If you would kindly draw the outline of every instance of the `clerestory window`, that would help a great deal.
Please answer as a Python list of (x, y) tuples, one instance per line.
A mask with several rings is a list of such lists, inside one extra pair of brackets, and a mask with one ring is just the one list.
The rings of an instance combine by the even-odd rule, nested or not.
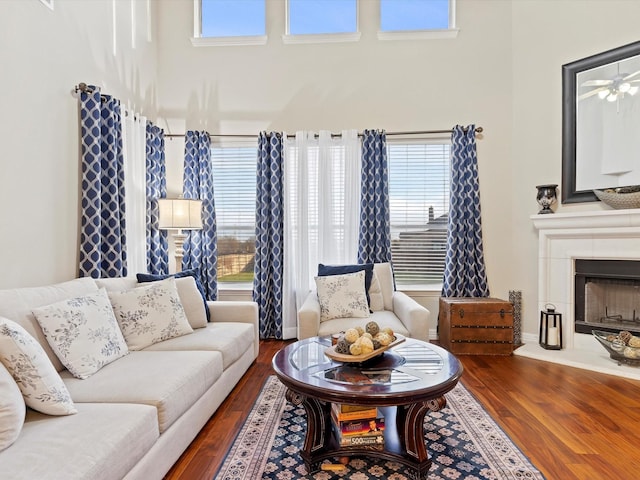
[(455, 0), (380, 0), (380, 28), (377, 37), (382, 40), (432, 38), (443, 38), (454, 37), (458, 34), (455, 22)]
[(192, 40), (195, 45), (235, 45), (262, 44), (266, 43), (266, 0), (194, 0), (194, 36)]
[(357, 41), (360, 37), (358, 26), (358, 0), (286, 0), (286, 34), (282, 37), (285, 43), (329, 42), (336, 41)]

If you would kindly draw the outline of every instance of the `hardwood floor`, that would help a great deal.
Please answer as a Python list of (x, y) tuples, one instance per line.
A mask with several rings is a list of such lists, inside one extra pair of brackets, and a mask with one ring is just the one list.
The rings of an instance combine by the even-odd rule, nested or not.
[[(640, 382), (516, 356), (459, 356), (465, 368), (462, 382), (473, 394), (522, 451), (542, 472), (548, 480), (630, 480), (640, 478)], [(262, 341), (259, 358), (210, 420), (165, 478), (167, 480), (212, 480), (267, 377), (272, 374), (271, 361), (274, 354), (289, 342), (277, 341)]]

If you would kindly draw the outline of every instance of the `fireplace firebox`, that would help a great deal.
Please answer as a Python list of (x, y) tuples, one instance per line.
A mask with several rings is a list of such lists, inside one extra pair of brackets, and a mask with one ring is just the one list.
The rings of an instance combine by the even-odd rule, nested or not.
[(609, 260), (575, 259), (575, 331), (579, 333), (586, 333), (591, 334), (592, 330), (601, 330), (615, 333), (624, 330), (640, 334), (640, 261), (628, 260)]

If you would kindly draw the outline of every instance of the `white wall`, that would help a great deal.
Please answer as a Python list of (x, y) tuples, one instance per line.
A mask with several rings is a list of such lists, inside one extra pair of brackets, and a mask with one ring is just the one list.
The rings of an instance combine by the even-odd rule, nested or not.
[(81, 82), (99, 85), (108, 93), (154, 118), (156, 99), (156, 45), (147, 40), (147, 5), (145, 1), (135, 1), (136, 48), (132, 48), (132, 18), (130, 1), (116, 1), (116, 38), (117, 54), (113, 53), (112, 0), (55, 0), (53, 12), (37, 0), (2, 0), (0, 4), (0, 226), (0, 288), (39, 285), (73, 278), (77, 275), (79, 184), (79, 153), (77, 101), (71, 94), (73, 87)]
[[(609, 0), (458, 0), (458, 39), (446, 40), (380, 42), (376, 38), (377, 1), (361, 0), (362, 38), (357, 44), (283, 45), (280, 36), (284, 29), (284, 0), (268, 0), (269, 40), (266, 46), (192, 48), (189, 38), (194, 28), (191, 0), (153, 0), (152, 5), (152, 42), (146, 42), (146, 0), (136, 0), (137, 47), (130, 48), (130, 2), (116, 0), (118, 55), (112, 55), (111, 0), (56, 0), (54, 13), (35, 0), (4, 0), (0, 2), (0, 86), (2, 153), (0, 164), (0, 197), (3, 234), (0, 238), (0, 287), (35, 285), (72, 278), (76, 273), (78, 189), (78, 142), (76, 100), (69, 93), (78, 82), (97, 83), (122, 100), (131, 100), (168, 133), (182, 133), (187, 129), (205, 129), (213, 133), (255, 133), (261, 129), (293, 131), (303, 129), (383, 128), (389, 131), (451, 128), (455, 124), (475, 123), (486, 129), (478, 144), (485, 251), (491, 294), (506, 299), (510, 288), (523, 290), (524, 332), (535, 333), (537, 321), (537, 237), (529, 217), (537, 211), (535, 184), (561, 182), (561, 64), (638, 40), (639, 1)], [(170, 193), (180, 193), (182, 141), (167, 141), (168, 186)], [(434, 327), (438, 293), (418, 298), (434, 312)], [(597, 203), (558, 207), (561, 209), (602, 209)]]

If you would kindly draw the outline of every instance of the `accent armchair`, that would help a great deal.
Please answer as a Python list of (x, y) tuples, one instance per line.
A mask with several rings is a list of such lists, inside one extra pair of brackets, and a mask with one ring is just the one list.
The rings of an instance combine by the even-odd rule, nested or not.
[(321, 321), (321, 309), (317, 291), (312, 290), (297, 313), (298, 325), (298, 340), (316, 336), (324, 336), (334, 334), (359, 325), (364, 327), (368, 321), (376, 321), (380, 327), (389, 326), (393, 331), (402, 335), (422, 340), (428, 341), (429, 320), (430, 312), (407, 295), (394, 289), (392, 266), (388, 263), (373, 264), (374, 277), (368, 292), (371, 299), (370, 307), (372, 311), (368, 317), (364, 318), (360, 317), (334, 318)]

